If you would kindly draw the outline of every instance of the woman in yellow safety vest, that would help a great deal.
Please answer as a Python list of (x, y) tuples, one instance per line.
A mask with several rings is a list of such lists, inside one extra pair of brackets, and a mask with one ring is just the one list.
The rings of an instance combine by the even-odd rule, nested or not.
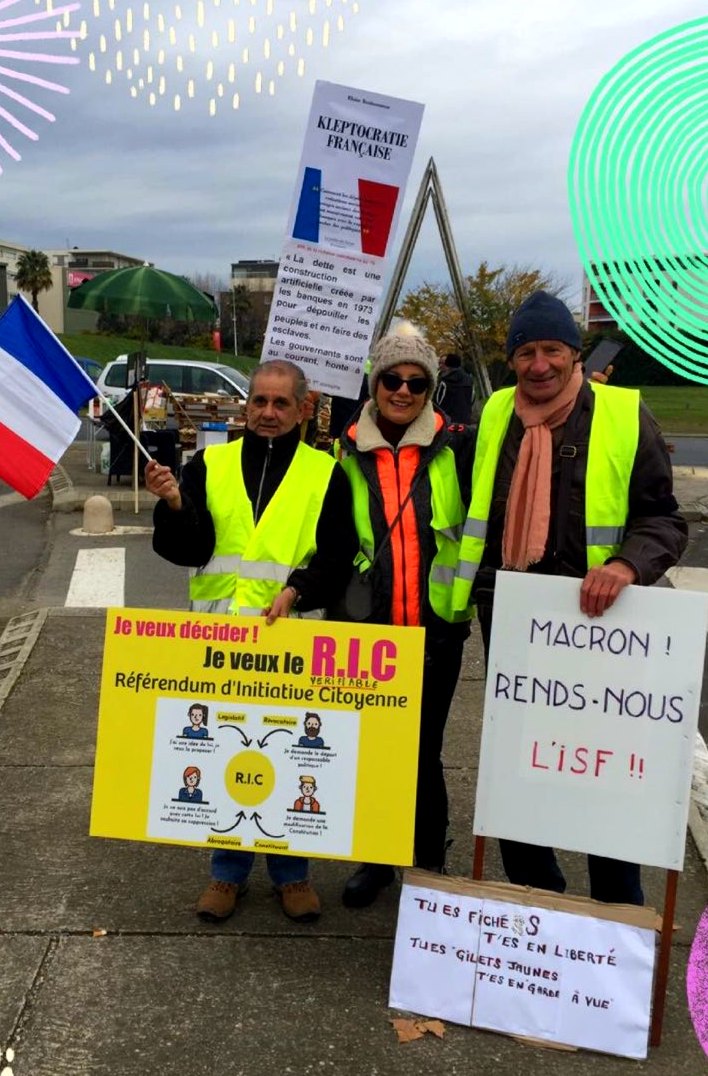
[[(369, 382), (371, 398), (343, 430), (338, 454), (352, 486), (355, 524), (359, 538), (358, 571), (373, 567), (373, 606), (369, 620), (376, 623), (426, 627), (415, 837), (416, 865), (439, 872), (444, 868), (448, 808), (441, 753), (445, 725), (459, 673), (464, 641), (469, 633), (470, 609), (452, 612), (452, 587), (469, 492), (473, 434), (469, 427), (449, 427), (445, 417), (431, 402), (438, 375), (437, 354), (415, 330), (382, 338), (373, 350)], [(363, 863), (346, 884), (342, 900), (350, 908), (369, 905), (395, 877), (392, 866)]]

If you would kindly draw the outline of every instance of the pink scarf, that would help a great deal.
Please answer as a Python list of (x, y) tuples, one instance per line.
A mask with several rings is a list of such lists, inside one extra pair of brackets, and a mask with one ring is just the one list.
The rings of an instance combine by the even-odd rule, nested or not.
[(557, 396), (544, 403), (532, 403), (516, 388), (514, 408), (525, 429), (512, 478), (506, 511), (502, 545), (503, 568), (523, 571), (542, 559), (548, 539), (550, 516), (552, 456), (552, 430), (564, 424), (572, 410), (583, 381), (581, 365), (577, 363), (568, 382)]

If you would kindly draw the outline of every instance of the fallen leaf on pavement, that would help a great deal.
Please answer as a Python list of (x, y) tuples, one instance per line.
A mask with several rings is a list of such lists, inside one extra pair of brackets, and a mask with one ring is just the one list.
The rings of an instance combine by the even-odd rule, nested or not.
[(390, 1020), (397, 1035), (399, 1043), (406, 1043), (423, 1037), (426, 1032), (430, 1032), (440, 1039), (444, 1036), (445, 1028), (443, 1023), (438, 1020), (429, 1020), (410, 1018), (396, 1018)]
[(409, 1042), (424, 1036), (424, 1031), (420, 1030), (416, 1020), (399, 1018), (390, 1020), (398, 1037), (399, 1043)]

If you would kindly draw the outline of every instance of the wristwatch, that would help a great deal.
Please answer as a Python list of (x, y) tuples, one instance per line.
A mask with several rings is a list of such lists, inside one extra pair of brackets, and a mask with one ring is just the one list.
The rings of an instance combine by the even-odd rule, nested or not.
[(289, 589), (293, 592), (295, 596), (291, 608), (296, 608), (299, 604), (301, 596), (300, 591), (296, 587), (291, 584), (288, 584), (285, 589)]

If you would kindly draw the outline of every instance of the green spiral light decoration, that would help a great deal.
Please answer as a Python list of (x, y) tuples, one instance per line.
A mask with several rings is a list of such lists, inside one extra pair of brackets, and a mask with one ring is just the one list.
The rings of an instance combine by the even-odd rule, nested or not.
[(690, 380), (708, 384), (708, 17), (678, 25), (646, 42), (623, 57), (598, 84), (583, 111), (573, 140), (568, 171), (568, 188), (574, 232), (586, 273), (599, 299), (623, 329), (639, 346), (673, 371)]

